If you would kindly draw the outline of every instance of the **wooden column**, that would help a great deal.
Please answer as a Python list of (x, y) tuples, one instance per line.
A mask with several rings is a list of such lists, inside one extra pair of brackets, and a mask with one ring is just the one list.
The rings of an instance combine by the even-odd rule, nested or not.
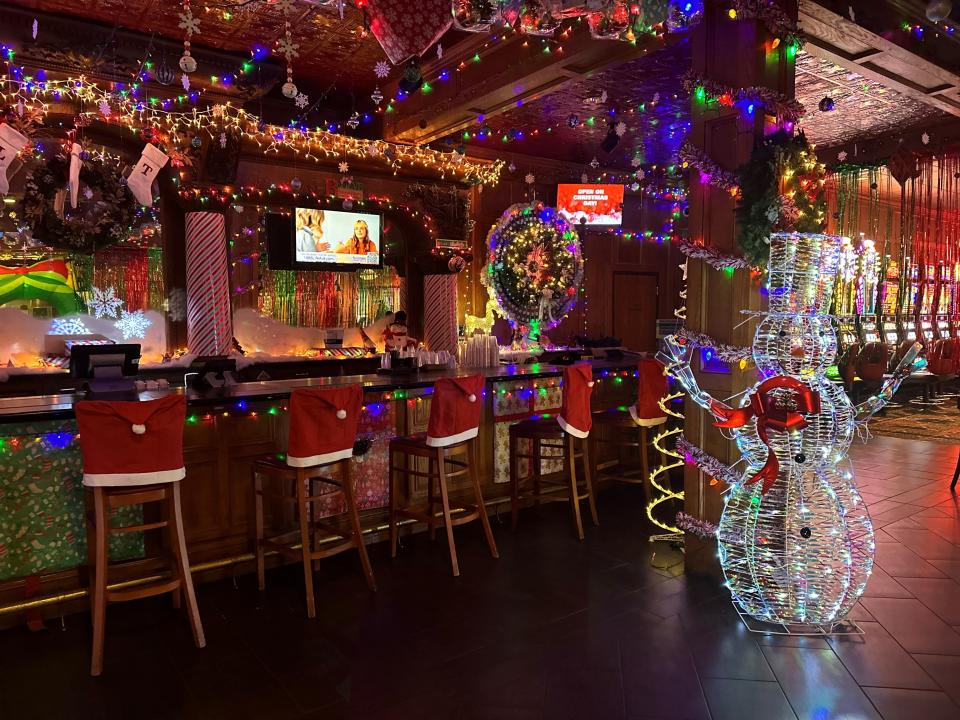
[[(732, 87), (765, 86), (791, 98), (794, 93), (794, 63), (787, 56), (784, 42), (772, 50), (773, 39), (759, 21), (729, 18), (729, 3), (707, 0), (704, 19), (693, 33), (693, 71), (705, 78)], [(748, 320), (741, 310), (762, 310), (761, 296), (751, 275), (743, 270), (731, 274), (713, 269), (702, 262), (690, 260), (688, 269), (687, 328), (708, 334), (718, 342), (751, 346), (756, 320)], [(758, 112), (750, 119), (737, 109), (706, 105), (693, 100), (691, 141), (722, 167), (733, 170), (749, 160), (755, 141), (772, 128), (771, 119)], [(728, 193), (699, 183), (698, 173), (692, 172), (690, 187), (690, 236), (726, 253), (739, 253), (736, 241), (735, 202)], [(685, 437), (717, 458), (732, 463), (739, 459), (739, 451), (712, 426), (712, 416), (687, 399)], [(724, 507), (719, 486), (710, 487), (709, 478), (692, 465), (685, 466), (685, 510), (692, 515), (717, 523)], [(729, 373), (703, 372), (698, 352), (691, 361), (702, 388), (723, 401), (751, 386), (757, 377), (751, 364), (745, 371), (734, 365)], [(714, 541), (704, 542), (687, 535), (687, 568), (719, 572)], [(797, 18), (796, 0), (786, 0), (786, 11)]]

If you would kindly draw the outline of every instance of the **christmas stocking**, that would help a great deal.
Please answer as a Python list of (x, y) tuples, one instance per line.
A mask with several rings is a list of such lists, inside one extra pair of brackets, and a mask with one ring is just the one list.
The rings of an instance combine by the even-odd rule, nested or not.
[(149, 142), (144, 148), (142, 156), (127, 178), (128, 187), (142, 206), (149, 206), (153, 205), (152, 185), (160, 169), (164, 167), (169, 160), (168, 156)]
[(0, 125), (0, 195), (5, 195), (9, 189), (9, 185), (7, 177), (7, 170), (19, 151), (28, 143), (28, 138), (23, 135), (8, 125), (4, 123)]

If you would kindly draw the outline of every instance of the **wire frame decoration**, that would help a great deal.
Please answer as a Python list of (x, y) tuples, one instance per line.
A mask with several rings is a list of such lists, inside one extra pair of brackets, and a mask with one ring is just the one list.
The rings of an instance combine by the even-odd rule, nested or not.
[(488, 290), (499, 307), (499, 312), (515, 326), (544, 330), (554, 327), (575, 307), (583, 278), (584, 262), (578, 233), (557, 210), (538, 201), (531, 204), (516, 204), (507, 209), (490, 231), (487, 238), (488, 256)]
[(847, 455), (857, 421), (864, 421), (888, 401), (915, 362), (913, 350), (876, 395), (855, 408), (841, 388), (827, 380), (824, 370), (836, 360), (837, 340), (829, 316), (823, 313), (829, 306), (840, 255), (840, 237), (819, 234), (779, 233), (770, 237), (769, 312), (763, 313), (754, 337), (753, 356), (761, 378), (744, 396), (740, 408), (732, 408), (710, 397), (698, 385), (680, 342), (670, 337), (660, 358), (687, 389), (692, 399), (718, 418), (720, 427), (729, 428), (747, 466), (740, 481), (729, 488), (718, 531), (719, 556), (727, 584), (741, 612), (757, 620), (785, 625), (833, 628), (845, 618), (864, 591), (873, 566), (875, 539), (868, 511), (856, 487)]

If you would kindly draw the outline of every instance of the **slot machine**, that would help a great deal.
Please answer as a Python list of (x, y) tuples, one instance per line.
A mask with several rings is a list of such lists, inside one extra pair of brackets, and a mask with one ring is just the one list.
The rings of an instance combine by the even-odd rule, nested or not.
[(919, 337), (927, 345), (935, 339), (934, 320), (934, 303), (937, 287), (937, 274), (935, 265), (927, 264), (924, 270), (924, 282), (918, 286), (918, 296), (917, 301), (919, 313), (917, 317)]
[(882, 340), (893, 348), (899, 344), (897, 314), (897, 307), (899, 300), (899, 268), (895, 261), (889, 260), (885, 278), (884, 291), (880, 308), (880, 329)]
[(857, 273), (858, 257), (850, 239), (845, 237), (841, 241), (840, 255), (834, 289), (832, 311), (835, 321), (838, 346), (842, 353), (859, 340), (856, 323), (856, 311)]
[(952, 266), (942, 263), (938, 268), (938, 291), (935, 325), (936, 338), (945, 339), (952, 337), (951, 326), (950, 324), (953, 306), (954, 283), (952, 277)]
[(901, 311), (896, 320), (898, 343), (906, 341), (917, 341), (917, 330), (915, 317), (920, 289), (920, 281), (919, 268), (915, 265), (910, 265), (908, 281), (905, 286), (906, 293), (902, 303)]
[(950, 286), (950, 328), (952, 337), (960, 338), (960, 262), (956, 262), (951, 267), (952, 280)]
[(882, 341), (878, 321), (878, 284), (880, 269), (880, 259), (873, 240), (861, 237), (860, 269), (857, 280), (857, 303), (859, 307), (859, 312), (857, 320), (857, 331), (862, 345), (872, 342)]

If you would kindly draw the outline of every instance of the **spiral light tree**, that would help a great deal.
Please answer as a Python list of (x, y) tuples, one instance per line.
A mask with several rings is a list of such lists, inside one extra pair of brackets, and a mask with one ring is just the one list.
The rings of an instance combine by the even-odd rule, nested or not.
[(691, 398), (714, 415), (718, 427), (729, 428), (747, 466), (743, 476), (728, 491), (717, 534), (720, 562), (735, 603), (746, 616), (800, 630), (799, 626), (828, 631), (845, 618), (863, 592), (873, 566), (875, 543), (871, 519), (855, 484), (847, 454), (857, 422), (865, 422), (887, 403), (914, 366), (919, 345), (915, 345), (875, 396), (854, 407), (840, 386), (827, 380), (824, 371), (835, 359), (838, 342), (829, 316), (822, 313), (828, 307), (840, 254), (840, 237), (816, 234), (778, 233), (771, 236), (769, 268), (769, 312), (763, 313), (754, 337), (753, 355), (760, 377), (736, 409), (714, 399), (699, 388), (687, 358), (686, 342), (670, 336), (660, 359), (687, 390)]

